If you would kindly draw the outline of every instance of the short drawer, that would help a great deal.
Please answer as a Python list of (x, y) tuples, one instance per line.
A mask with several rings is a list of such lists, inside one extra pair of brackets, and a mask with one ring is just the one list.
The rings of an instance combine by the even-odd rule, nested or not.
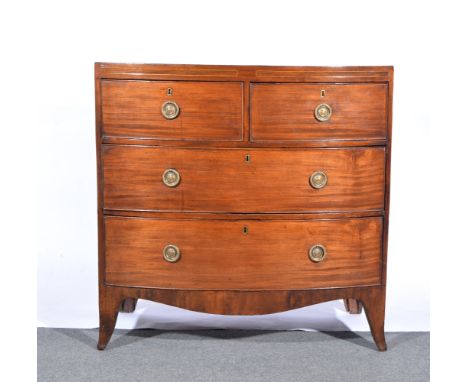
[(385, 149), (381, 147), (366, 148), (281, 150), (269, 149), (190, 149), (141, 146), (103, 145), (104, 208), (115, 210), (133, 210), (203, 212), (237, 212), (241, 213), (347, 211), (382, 210), (384, 201), (384, 177)]
[(238, 141), (242, 139), (243, 113), (243, 84), (239, 82), (218, 82), (152, 81), (102, 80), (101, 84), (102, 102), (102, 132), (104, 136), (139, 138), (149, 138), (165, 140), (186, 140), (190, 141), (207, 140)]
[(251, 85), (251, 140), (256, 141), (272, 141), (276, 140), (289, 141), (359, 140), (367, 140), (386, 139), (387, 119), (387, 84), (276, 84), (258, 83)]
[(238, 221), (192, 220), (165, 220), (113, 217), (105, 217), (105, 280), (107, 284), (159, 288), (203, 289), (296, 289), (374, 285), (381, 283), (381, 248), (382, 218), (294, 221), (265, 221), (243, 220)]

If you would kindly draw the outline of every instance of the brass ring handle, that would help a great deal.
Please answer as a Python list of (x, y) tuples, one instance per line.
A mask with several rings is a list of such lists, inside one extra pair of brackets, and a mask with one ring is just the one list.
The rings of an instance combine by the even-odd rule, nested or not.
[(315, 116), (318, 121), (323, 122), (328, 121), (330, 118), (332, 114), (332, 109), (330, 105), (326, 104), (319, 104), (315, 109)]
[(173, 244), (169, 244), (164, 247), (163, 252), (163, 256), (166, 261), (173, 263), (177, 262), (180, 258), (181, 256), (181, 252), (179, 248), (175, 245)]
[(168, 187), (176, 187), (180, 182), (181, 178), (179, 172), (175, 169), (166, 169), (163, 174), (162, 176), (162, 180), (164, 184)]
[(180, 112), (180, 109), (176, 102), (172, 101), (167, 101), (162, 104), (161, 108), (161, 112), (164, 118), (171, 120), (177, 118)]
[(327, 175), (324, 172), (320, 171), (316, 171), (310, 176), (309, 181), (311, 186), (316, 189), (320, 189), (326, 186), (328, 179)]
[(317, 263), (321, 262), (325, 259), (327, 255), (327, 251), (325, 247), (325, 246), (318, 244), (312, 246), (309, 250), (309, 257), (311, 261)]

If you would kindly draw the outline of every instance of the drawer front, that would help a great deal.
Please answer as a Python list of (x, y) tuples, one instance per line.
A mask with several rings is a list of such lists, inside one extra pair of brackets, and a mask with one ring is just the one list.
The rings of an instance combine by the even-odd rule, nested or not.
[[(104, 136), (140, 138), (149, 138), (165, 140), (217, 140), (236, 141), (242, 139), (243, 114), (243, 84), (239, 82), (190, 82), (176, 81), (172, 82), (146, 81), (103, 80), (101, 84), (102, 100), (102, 128)], [(163, 105), (167, 102), (172, 103), (163, 110)], [(178, 107), (178, 111), (174, 108), (174, 104)]]
[[(387, 122), (387, 84), (254, 84), (251, 88), (251, 138), (255, 141), (271, 141), (275, 140), (294, 141), (353, 140), (385, 139)], [(331, 113), (317, 116), (315, 112), (318, 106), (324, 104), (330, 107)], [(321, 122), (319, 119), (330, 118)]]
[[(105, 276), (107, 284), (144, 287), (194, 289), (297, 289), (375, 285), (381, 283), (381, 248), (382, 218), (300, 221), (265, 221), (165, 220), (113, 217), (105, 217), (105, 253), (106, 263)], [(321, 244), (326, 251), (326, 257), (320, 262), (312, 262), (309, 256), (310, 247)], [(162, 252), (167, 245), (177, 246), (180, 256), (177, 262), (166, 261)]]
[[(367, 148), (284, 150), (262, 149), (184, 149), (135, 146), (103, 145), (104, 208), (118, 210), (142, 210), (200, 212), (304, 212), (383, 210), (385, 149), (381, 147)], [(174, 187), (169, 187), (163, 183), (163, 173), (171, 168), (178, 172), (181, 181)], [(313, 188), (310, 181), (311, 174), (323, 172), (327, 178), (325, 186), (321, 188)]]

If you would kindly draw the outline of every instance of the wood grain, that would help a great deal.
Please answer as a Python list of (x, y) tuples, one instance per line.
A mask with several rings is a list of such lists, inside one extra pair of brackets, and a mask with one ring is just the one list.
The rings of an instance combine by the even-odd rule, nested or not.
[[(309, 141), (286, 141), (282, 140), (268, 141), (195, 141), (169, 140), (164, 140), (148, 138), (129, 138), (104, 136), (102, 139), (103, 144), (139, 145), (150, 146), (185, 147), (212, 148), (323, 148), (356, 147), (379, 146), (386, 146), (388, 142), (386, 139), (355, 139), (351, 140), (329, 139)], [(245, 137), (248, 139), (248, 126), (247, 124)], [(245, 117), (248, 119), (248, 115)]]
[(125, 210), (111, 210), (105, 209), (103, 213), (107, 216), (114, 216), (137, 217), (176, 220), (262, 220), (266, 218), (269, 220), (302, 220), (325, 219), (338, 219), (349, 218), (372, 217), (378, 217), (382, 216), (382, 211), (378, 210), (337, 212), (293, 213), (274, 213), (270, 214), (256, 213), (229, 213), (207, 212), (167, 212), (147, 211)]
[[(202, 220), (184, 221), (107, 217), (105, 221), (106, 237), (106, 284), (129, 286), (187, 289), (297, 289), (367, 285), (380, 284), (382, 218), (371, 218), (336, 220), (293, 221), (222, 221)], [(321, 263), (312, 263), (308, 256), (309, 247), (319, 243), (327, 247), (327, 257)], [(181, 251), (181, 259), (176, 263), (168, 263), (162, 256), (163, 248), (169, 244), (177, 245)], [(246, 226), (248, 233), (243, 232)]]
[[(219, 140), (230, 141), (242, 140), (243, 120), (243, 84), (239, 82), (232, 83), (220, 82), (186, 82), (164, 81), (114, 81), (103, 80), (101, 84), (102, 92), (102, 112), (103, 136), (151, 138), (155, 139), (206, 140)], [(180, 109), (180, 113), (178, 117), (172, 120), (165, 119), (161, 113), (161, 106), (166, 101), (172, 101), (177, 103)], [(167, 88), (172, 88), (173, 94), (168, 97)]]
[[(251, 139), (255, 141), (266, 141), (279, 140), (302, 141), (336, 139), (346, 140), (361, 139), (385, 139), (387, 122), (386, 118), (387, 98), (387, 84), (253, 84), (251, 88)], [(329, 121), (321, 122), (316, 119), (314, 113), (316, 106), (323, 103), (330, 105), (332, 109), (332, 114)], [(321, 98), (321, 90), (325, 90), (325, 96)]]
[[(384, 332), (386, 268), (388, 239), (393, 82), (393, 67), (295, 67), (95, 63), (97, 175), (98, 180), (99, 296), (100, 325), (98, 348), (104, 350), (114, 330), (119, 306), (131, 311), (135, 300), (141, 298), (196, 311), (220, 314), (267, 314), (338, 299), (362, 303), (378, 350), (386, 350)], [(200, 223), (225, 227), (249, 226), (249, 239), (260, 232), (255, 224), (304, 225), (340, 222), (338, 241), (331, 246), (342, 249), (353, 246), (347, 253), (359, 253), (362, 238), (360, 229), (346, 230), (355, 222), (378, 221), (381, 234), (371, 235), (372, 243), (379, 236), (379, 250), (366, 250), (370, 257), (348, 259), (345, 251), (340, 250), (339, 280), (333, 280), (332, 269), (327, 268), (334, 255), (321, 264), (318, 280), (306, 277), (310, 268), (298, 266), (298, 249), (291, 245), (292, 241), (305, 245), (306, 238), (320, 231), (312, 229), (296, 239), (293, 233), (283, 240), (292, 249), (297, 275), (284, 281), (279, 271), (266, 279), (275, 262), (287, 264), (289, 252), (279, 253), (282, 244), (273, 245), (279, 238), (267, 229), (262, 234), (264, 240), (255, 239), (261, 257), (239, 253), (237, 258), (245, 260), (245, 268), (223, 266), (236, 259), (225, 255), (236, 253), (237, 238), (228, 243), (230, 228), (223, 229), (221, 237), (212, 236), (201, 252), (192, 249), (203, 237), (203, 233), (194, 238), (197, 229), (187, 230), (185, 225)], [(210, 283), (219, 283), (224, 271), (231, 276), (226, 285), (234, 285), (238, 274), (245, 278), (255, 265), (262, 289), (225, 289), (224, 285), (212, 290), (108, 285), (107, 243), (111, 243), (123, 268), (114, 269), (118, 278), (125, 268), (144, 260), (144, 272), (158, 271), (150, 256), (157, 256), (149, 248), (164, 239), (164, 233), (186, 240), (181, 262), (169, 265), (183, 266), (189, 247), (189, 261), (199, 257), (208, 262), (208, 248), (224, 256), (207, 266)], [(312, 197), (303, 190), (302, 177), (306, 167), (317, 164), (321, 155), (324, 164), (336, 166), (328, 186)], [(333, 108), (332, 121), (319, 124), (314, 119), (311, 131), (306, 125), (313, 110), (307, 107), (314, 99), (309, 92), (329, 85), (326, 96)], [(171, 100), (181, 103), (179, 96), (186, 97), (178, 121), (160, 121), (160, 103), (167, 88), (158, 87), (170, 83), (175, 91)], [(173, 224), (174, 230), (150, 230), (137, 225), (124, 235), (119, 235), (120, 225), (115, 225), (111, 237), (106, 230), (109, 219)], [(171, 195), (162, 185), (159, 170), (172, 163), (183, 166), (182, 182)], [(277, 96), (266, 92), (266, 105), (254, 99), (254, 92), (266, 85), (276, 87)], [(331, 283), (346, 280), (362, 286), (367, 277), (378, 280), (377, 285), (365, 286), (330, 287)], [(342, 275), (342, 268), (350, 265), (349, 261), (368, 273), (355, 277), (352, 272)], [(249, 171), (239, 165), (238, 159), (248, 153), (254, 156)], [(325, 283), (329, 286), (295, 289), (292, 283)], [(293, 96), (281, 102), (282, 89), (290, 89)], [(251, 273), (242, 286), (257, 282), (256, 275)], [(195, 181), (202, 179), (205, 187), (193, 187)], [(213, 270), (220, 265), (225, 267), (215, 275)], [(196, 263), (194, 278), (201, 277)], [(299, 106), (302, 117), (292, 111)], [(125, 240), (131, 245), (126, 250), (122, 247)], [(150, 285), (157, 285), (158, 279), (150, 279)], [(256, 264), (263, 258), (267, 267)], [(141, 229), (144, 234), (141, 243), (138, 234)], [(168, 269), (166, 282), (170, 282), (171, 273)], [(144, 84), (141, 91), (132, 86)], [(363, 232), (376, 232), (363, 226)], [(361, 96), (362, 89), (372, 92)], [(128, 273), (131, 282), (136, 273)], [(333, 186), (336, 193), (326, 193)], [(361, 248), (369, 248), (367, 240)], [(254, 114), (263, 118), (254, 121)], [(137, 246), (146, 246), (142, 253)], [(280, 289), (281, 280), (287, 289)], [(356, 190), (362, 186), (361, 196)], [(244, 182), (249, 192), (243, 190)]]
[(343, 300), (345, 307), (346, 311), (350, 313), (351, 314), (360, 314), (362, 311), (362, 303), (358, 300), (350, 298), (349, 299), (345, 299)]
[(393, 67), (389, 72), (388, 92), (387, 135), (388, 136), (386, 153), (385, 184), (385, 195), (384, 218), (383, 244), (382, 247), (383, 254), (382, 255), (383, 260), (382, 263), (382, 278), (384, 285), (386, 284), (387, 274), (387, 261), (389, 226), (390, 212), (391, 166), (392, 140), (393, 110), (393, 82), (394, 72), (393, 74)]
[(390, 74), (394, 71), (392, 66), (354, 66), (332, 67), (284, 66), (257, 66), (203, 65), (181, 64), (177, 65), (165, 64), (136, 64), (114, 63), (97, 63), (95, 66), (96, 78), (109, 79), (182, 80), (205, 81), (243, 81), (264, 82), (268, 81), (275, 82), (316, 82), (320, 83), (327, 82), (347, 83), (360, 82), (389, 82)]
[(356, 299), (365, 303), (364, 307), (371, 331), (378, 349), (382, 351), (386, 350), (386, 346), (383, 327), (385, 311), (385, 287), (380, 286), (341, 288), (301, 290), (272, 290), (250, 291), (228, 290), (188, 290), (103, 286), (102, 290), (103, 302), (100, 306), (100, 321), (98, 349), (103, 350), (108, 343), (115, 325), (119, 306), (123, 299), (130, 297), (149, 300), (194, 311), (228, 315), (250, 315), (269, 314), (299, 308), (332, 300), (348, 298)]
[[(104, 194), (104, 209), (127, 210), (245, 212), (296, 212), (378, 210), (383, 209), (385, 152), (383, 148), (325, 149), (317, 150), (230, 150), (186, 149), (107, 145), (103, 147)], [(162, 173), (169, 168), (177, 169), (181, 177), (181, 183), (175, 188), (169, 188), (162, 183)], [(328, 183), (322, 190), (310, 187), (309, 176), (319, 169), (328, 175)], [(244, 161), (247, 154), (251, 156), (249, 162)]]

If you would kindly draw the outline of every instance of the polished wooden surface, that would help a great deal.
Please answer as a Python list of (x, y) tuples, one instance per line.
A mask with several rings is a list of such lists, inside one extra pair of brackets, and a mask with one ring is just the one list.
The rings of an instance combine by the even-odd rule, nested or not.
[[(129, 286), (188, 289), (299, 289), (369, 285), (380, 285), (380, 253), (382, 226), (382, 218), (371, 218), (336, 220), (290, 221), (233, 221), (199, 220), (185, 221), (108, 217), (105, 224), (106, 236), (106, 284)], [(320, 243), (327, 248), (327, 257), (321, 263), (313, 263), (308, 256), (309, 247)], [(168, 244), (176, 244), (181, 252), (181, 259), (175, 263), (169, 263), (162, 257), (163, 249)]]
[(146, 288), (103, 286), (101, 294), (100, 313), (100, 324), (98, 349), (103, 350), (109, 341), (115, 327), (118, 309), (124, 299), (130, 297), (146, 299), (194, 311), (228, 315), (254, 315), (275, 313), (339, 299), (352, 298), (362, 302), (373, 338), (379, 350), (384, 351), (387, 347), (384, 334), (385, 300), (385, 286), (321, 289), (299, 290), (272, 290), (250, 291), (228, 290), (217, 291)]
[[(137, 137), (144, 138), (192, 140), (241, 140), (243, 132), (243, 84), (239, 82), (228, 83), (218, 82), (133, 81), (105, 81), (101, 81), (103, 135), (117, 137)], [(179, 117), (171, 120), (165, 119), (161, 112), (161, 106), (166, 101), (176, 102), (180, 109)], [(172, 95), (166, 94), (170, 87)]]
[(104, 214), (108, 216), (123, 216), (130, 217), (153, 218), (169, 220), (211, 220), (215, 219), (220, 220), (262, 220), (266, 218), (269, 220), (302, 220), (325, 219), (355, 218), (366, 217), (382, 217), (382, 211), (380, 210), (335, 212), (328, 212), (284, 213), (271, 213), (266, 216), (262, 213), (230, 213), (208, 212), (170, 212), (148, 211), (126, 210), (118, 210), (104, 209)]
[[(314, 150), (224, 150), (157, 148), (152, 147), (105, 145), (103, 149), (104, 193), (104, 205), (105, 209), (122, 210), (248, 212), (306, 212), (331, 211), (382, 210), (384, 201), (384, 184), (385, 150), (381, 148), (328, 149)], [(172, 189), (164, 185), (161, 178), (164, 170), (174, 168), (180, 173), (181, 183)], [(310, 185), (309, 178), (314, 172), (320, 170), (328, 175), (328, 183), (323, 189), (315, 189)]]
[[(104, 349), (114, 330), (118, 310), (132, 311), (138, 298), (147, 299), (191, 310), (220, 314), (267, 314), (343, 298), (350, 313), (358, 313), (362, 305), (378, 350), (386, 350), (384, 331), (386, 270), (389, 215), (393, 80), (393, 67), (290, 67), (95, 63), (99, 252), (99, 294), (100, 324), (98, 348)], [(353, 258), (358, 265), (342, 277), (357, 283), (336, 288), (329, 281), (322, 287), (279, 289), (278, 275), (259, 279), (260, 289), (195, 289), (208, 280), (202, 278), (187, 284), (188, 288), (108, 285), (108, 268), (131, 283), (138, 272), (158, 271), (162, 254), (155, 241), (163, 241), (163, 233), (180, 235), (185, 241), (181, 260), (171, 266), (184, 266), (189, 248), (189, 261), (196, 259), (209, 260), (207, 248), (236, 254), (236, 241), (232, 240), (220, 250), (219, 243), (232, 233), (228, 228), (197, 252), (193, 248), (204, 236), (190, 236), (189, 230), (181, 229), (170, 232), (162, 224), (169, 221), (175, 227), (198, 225), (230, 227), (249, 226), (249, 233), (242, 239), (253, 240), (260, 227), (285, 225), (302, 227), (341, 222), (336, 231), (355, 239), (337, 241), (333, 246), (352, 247), (349, 253), (359, 253), (362, 238), (360, 229), (347, 231), (342, 227), (350, 227), (356, 222), (378, 222), (380, 234), (364, 227), (362, 232), (375, 232), (371, 239), (379, 242), (374, 268), (361, 259)], [(336, 166), (329, 184), (344, 195), (353, 195), (356, 178), (361, 185), (374, 183), (375, 176), (382, 182), (349, 198), (351, 211), (338, 195), (326, 194), (327, 188), (320, 190), (320, 198), (311, 198), (291, 169), (291, 156), (298, 155), (301, 173), (325, 152), (327, 158), (333, 158), (332, 151), (341, 153), (333, 161)], [(289, 258), (258, 237), (259, 258), (238, 252), (243, 261), (228, 268), (227, 273), (245, 275), (261, 259), (265, 259), (267, 267), (257, 266), (259, 275), (269, 274), (275, 261), (285, 265)], [(157, 170), (176, 158), (183, 168), (181, 184), (173, 190), (163, 189), (160, 175), (156, 177)], [(114, 240), (110, 240), (106, 222), (150, 222), (159, 226), (157, 231), (141, 227), (145, 239), (141, 243), (137, 234), (130, 236), (116, 225), (111, 230)], [(325, 96), (318, 98), (333, 107), (333, 115), (328, 123), (308, 119), (313, 115), (317, 88), (325, 90)], [(173, 121), (160, 120), (161, 101), (181, 101), (185, 97), (179, 117)], [(221, 283), (214, 273), (216, 267), (234, 259), (225, 255), (204, 268), (193, 264), (192, 271), (199, 278), (203, 269), (209, 270), (209, 282)], [(119, 267), (109, 268), (106, 260), (109, 253), (129, 270), (138, 262), (146, 265), (132, 274)], [(253, 154), (255, 175), (236, 163), (239, 154)], [(205, 189), (189, 184), (190, 198), (182, 190), (195, 172), (205, 183)], [(207, 181), (211, 175), (221, 181), (220, 196), (213, 197), (207, 189), (214, 186)], [(374, 271), (375, 284), (366, 286), (355, 274)], [(300, 267), (292, 280), (305, 282), (308, 268)], [(305, 232), (295, 241), (305, 245), (306, 237), (317, 234), (315, 229)], [(309, 263), (326, 269), (336, 258), (336, 253), (319, 264)], [(278, 238), (272, 231), (263, 230), (263, 237), (275, 243)], [(271, 203), (258, 201), (260, 208), (255, 207), (256, 193), (269, 198)], [(265, 90), (272, 89), (289, 89), (289, 98), (277, 90), (275, 96)], [(169, 202), (175, 210), (158, 210), (160, 202)], [(240, 174), (248, 179), (249, 195), (243, 189)], [(310, 282), (319, 282), (334, 275), (324, 272), (318, 280), (311, 277)], [(340, 250), (340, 267), (347, 265), (344, 252)], [(168, 82), (176, 92), (166, 99)], [(343, 155), (344, 150), (351, 152), (372, 151), (366, 154)], [(145, 207), (149, 199), (157, 207), (149, 210)], [(145, 206), (140, 210), (133, 205), (136, 199)], [(161, 153), (176, 152), (167, 161)], [(139, 187), (131, 189), (136, 184), (147, 187), (145, 196)], [(293, 240), (289, 234), (283, 241), (291, 245)], [(169, 190), (178, 193), (178, 200), (169, 195)], [(171, 271), (170, 267), (165, 282), (171, 282)], [(300, 210), (309, 205), (316, 206), (314, 210)], [(214, 94), (231, 88), (219, 98)], [(265, 252), (276, 253), (271, 259), (266, 257)], [(192, 83), (200, 84), (200, 88), (193, 91)], [(188, 97), (190, 88), (198, 97)], [(206, 163), (210, 154), (212, 161), (210, 169)], [(223, 173), (229, 167), (231, 180)], [(139, 233), (140, 227), (133, 227), (130, 232)], [(232, 277), (227, 282), (233, 285), (238, 281)], [(254, 178), (262, 180), (260, 185), (252, 183)], [(299, 252), (294, 248), (296, 267)], [(127, 178), (127, 185), (122, 183), (123, 172)], [(130, 245), (126, 251), (122, 248), (125, 241)], [(200, 195), (209, 200), (204, 206)], [(270, 204), (280, 210), (269, 211)], [(151, 279), (152, 285), (157, 285), (158, 279)], [(154, 263), (151, 256), (161, 256)], [(197, 166), (189, 164), (198, 158)], [(256, 282), (253, 276), (245, 282)], [(132, 154), (138, 150), (146, 154)], [(222, 114), (212, 115), (217, 109)], [(185, 282), (176, 276), (176, 282)]]
[[(247, 140), (241, 141), (195, 141), (173, 140), (163, 140), (151, 138), (135, 137), (129, 138), (105, 136), (101, 138), (103, 144), (141, 145), (148, 146), (158, 146), (196, 148), (330, 148), (353, 147), (386, 146), (388, 141), (385, 139), (363, 139), (341, 140), (331, 140), (299, 141), (276, 140), (274, 141), (251, 141)], [(248, 140), (249, 135), (248, 131), (249, 127), (247, 125), (247, 129), (245, 136)]]
[(97, 62), (95, 66), (96, 77), (102, 79), (133, 79), (156, 80), (167, 80), (226, 81), (279, 82), (300, 82), (321, 83), (325, 82), (338, 83), (349, 83), (390, 82), (393, 78), (393, 66), (365, 66), (319, 67), (301, 66), (258, 66), (204, 65), (182, 64), (175, 65), (167, 64), (142, 64), (108, 63)]
[(343, 299), (345, 307), (346, 311), (350, 313), (351, 314), (360, 314), (362, 311), (362, 303), (358, 300), (350, 298)]
[[(281, 140), (285, 141), (332, 140), (377, 139), (386, 139), (387, 84), (269, 84), (251, 84), (251, 137), (253, 141), (262, 141)], [(333, 110), (329, 121), (319, 122), (315, 116), (315, 108), (321, 104), (328, 104)]]

